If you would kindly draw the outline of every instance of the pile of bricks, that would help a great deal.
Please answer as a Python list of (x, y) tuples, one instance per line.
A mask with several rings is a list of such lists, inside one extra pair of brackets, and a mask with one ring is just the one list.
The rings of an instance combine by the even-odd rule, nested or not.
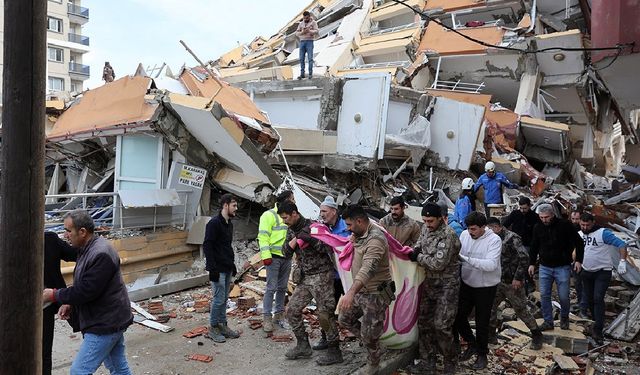
[(149, 301), (148, 306), (148, 311), (150, 314), (157, 315), (162, 314), (165, 312), (162, 299), (153, 299)]
[(252, 308), (256, 306), (256, 303), (255, 298), (251, 297), (239, 297), (237, 300), (237, 307), (239, 310), (243, 310), (245, 311)]
[(210, 301), (207, 299), (198, 299), (200, 300), (196, 300), (194, 306), (196, 314), (197, 313), (208, 313), (210, 310)]
[(261, 317), (253, 316), (248, 319), (249, 326), (252, 330), (256, 330), (260, 328), (262, 328), (263, 325)]

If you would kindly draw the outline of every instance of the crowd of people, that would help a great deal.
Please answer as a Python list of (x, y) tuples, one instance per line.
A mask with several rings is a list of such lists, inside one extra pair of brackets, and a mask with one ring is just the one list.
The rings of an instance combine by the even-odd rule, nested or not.
[[(486, 213), (491, 204), (502, 203), (502, 188), (515, 186), (489, 162), (477, 183), (465, 178), (453, 215), (448, 213), (448, 207), (426, 202), (421, 211), (422, 223), (410, 218), (405, 212), (406, 205), (402, 197), (393, 197), (390, 212), (376, 223), (362, 206), (351, 204), (338, 213), (338, 204), (328, 195), (320, 206), (320, 218), (329, 233), (348, 239), (354, 248), (350, 273), (354, 283), (345, 291), (339, 277), (332, 247), (312, 235), (313, 220), (304, 217), (298, 208), (292, 190), (278, 194), (275, 206), (261, 214), (257, 238), (262, 261), (267, 271), (263, 310), (263, 330), (269, 333), (278, 327), (292, 329), (297, 343), (284, 355), (288, 361), (311, 357), (314, 350), (321, 351), (315, 362), (323, 366), (344, 362), (338, 337), (338, 325), (346, 328), (360, 339), (367, 352), (366, 375), (379, 372), (382, 350), (380, 344), (386, 313), (394, 294), (389, 258), (389, 245), (385, 231), (401, 244), (413, 248), (407, 257), (425, 270), (425, 280), (420, 287), (420, 303), (418, 307), (419, 359), (407, 369), (413, 374), (436, 373), (437, 355), (443, 356), (443, 374), (454, 374), (459, 362), (476, 358), (470, 368), (478, 370), (486, 369), (489, 344), (496, 343), (499, 329), (498, 306), (505, 300), (531, 331), (531, 350), (542, 348), (543, 331), (556, 329), (552, 300), (552, 287), (555, 282), (560, 306), (558, 328), (569, 330), (570, 284), (572, 277), (578, 294), (578, 313), (595, 321), (591, 335), (596, 342), (602, 343), (604, 323), (604, 297), (614, 270), (620, 275), (626, 272), (626, 244), (610, 230), (597, 225), (592, 213), (575, 210), (570, 213), (570, 220), (562, 218), (550, 203), (539, 203), (534, 212), (531, 199), (521, 196), (518, 208), (502, 218), (488, 217), (476, 210), (475, 193), (483, 187)], [(71, 374), (92, 373), (103, 363), (114, 374), (129, 374), (124, 348), (124, 332), (133, 320), (117, 254), (108, 241), (94, 234), (93, 222), (85, 211), (73, 211), (65, 217), (65, 229), (70, 246), (49, 233), (45, 238), (52, 265), (61, 259), (77, 261), (73, 286), (66, 289), (61, 275), (47, 276), (43, 300), (54, 305), (45, 310), (45, 369), (50, 367), (52, 317), (56, 310), (62, 319), (71, 319), (74, 330), (82, 331), (84, 340), (71, 368)], [(241, 336), (228, 326), (225, 311), (232, 279), (236, 274), (233, 246), (233, 220), (238, 208), (236, 197), (226, 193), (220, 200), (221, 211), (207, 223), (203, 247), (212, 291), (210, 325), (207, 337), (218, 343)], [(323, 335), (311, 346), (303, 318), (303, 311), (313, 298)], [(543, 323), (538, 325), (527, 305), (527, 292), (535, 288), (534, 277), (537, 270)], [(296, 287), (287, 305), (285, 299), (290, 273)], [(615, 265), (611, 252), (618, 252), (621, 261)], [(471, 327), (468, 316), (474, 311), (475, 331)], [(460, 336), (468, 346), (462, 352)]]

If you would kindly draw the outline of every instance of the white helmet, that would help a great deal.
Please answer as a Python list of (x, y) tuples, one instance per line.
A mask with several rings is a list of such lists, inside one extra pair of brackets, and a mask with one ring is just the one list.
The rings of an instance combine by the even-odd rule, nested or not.
[(486, 172), (495, 171), (495, 167), (496, 167), (494, 162), (490, 161), (488, 161), (485, 165), (485, 170)]
[(466, 177), (468, 178), (463, 179), (461, 186), (462, 189), (465, 190), (469, 190), (473, 188), (474, 183), (472, 178)]

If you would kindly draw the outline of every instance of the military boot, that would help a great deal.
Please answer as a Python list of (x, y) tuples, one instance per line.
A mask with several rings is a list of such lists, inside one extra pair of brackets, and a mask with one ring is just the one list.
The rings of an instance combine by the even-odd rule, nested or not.
[(295, 347), (289, 350), (285, 353), (285, 357), (290, 360), (293, 360), (301, 358), (310, 358), (312, 355), (312, 350), (306, 333), (302, 335), (296, 334), (296, 338), (297, 342)]
[(332, 364), (341, 363), (344, 361), (342, 355), (339, 345), (339, 343), (336, 339), (336, 341), (328, 345), (328, 350), (316, 360), (317, 364), (321, 366), (332, 365)]
[(539, 350), (542, 348), (543, 342), (543, 336), (542, 332), (538, 329), (536, 329), (531, 331), (532, 335), (532, 341), (529, 347), (533, 350)]
[(323, 350), (328, 348), (328, 343), (326, 335), (326, 333), (323, 329), (321, 332), (322, 335), (321, 338), (312, 348), (314, 350)]
[(267, 333), (269, 333), (273, 332), (274, 329), (273, 324), (273, 320), (271, 315), (270, 314), (268, 315), (264, 315), (263, 318), (263, 331)]
[(230, 329), (226, 323), (223, 323), (218, 325), (219, 328), (221, 333), (225, 338), (229, 338), (233, 339), (241, 337), (240, 336), (240, 334), (236, 331)]

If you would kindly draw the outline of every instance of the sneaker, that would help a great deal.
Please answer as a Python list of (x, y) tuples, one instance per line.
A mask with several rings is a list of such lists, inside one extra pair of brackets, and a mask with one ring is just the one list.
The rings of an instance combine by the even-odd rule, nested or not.
[(275, 313), (273, 317), (274, 324), (285, 330), (290, 330), (291, 328), (287, 321), (286, 320), (283, 313)]
[(222, 333), (218, 325), (214, 326), (209, 326), (209, 330), (205, 335), (205, 337), (210, 339), (217, 343), (222, 343), (226, 342), (225, 336)]
[(544, 321), (539, 327), (540, 331), (545, 331), (554, 330), (554, 326), (553, 322)]
[(568, 317), (566, 318), (561, 318), (560, 327), (563, 330), (569, 330), (570, 328), (569, 322), (569, 318)]

